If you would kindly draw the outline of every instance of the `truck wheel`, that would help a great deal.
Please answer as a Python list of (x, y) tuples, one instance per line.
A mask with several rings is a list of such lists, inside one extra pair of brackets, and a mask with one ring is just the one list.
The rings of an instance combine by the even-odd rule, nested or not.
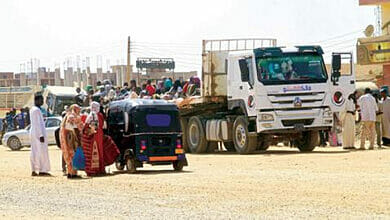
[(134, 158), (130, 157), (127, 157), (126, 162), (126, 167), (129, 173), (135, 173), (136, 171), (135, 161)]
[(256, 149), (257, 141), (257, 136), (249, 136), (248, 127), (248, 123), (244, 116), (240, 116), (238, 117), (237, 117), (233, 125), (233, 139), (235, 148), (238, 153), (242, 154), (246, 154), (251, 153)]
[(223, 142), (225, 149), (229, 152), (234, 152), (236, 151), (234, 146), (234, 142), (230, 141), (228, 142)]
[(206, 152), (208, 143), (205, 137), (205, 132), (201, 122), (200, 118), (196, 116), (192, 116), (194, 117), (191, 117), (189, 121), (188, 120), (187, 141), (188, 147), (191, 153), (202, 153)]
[(269, 147), (269, 143), (268, 143), (264, 141), (259, 141), (257, 145), (257, 148), (255, 149), (262, 151), (266, 151)]
[(180, 121), (183, 134), (182, 142), (183, 148), (185, 151), (186, 152), (190, 152), (188, 147), (187, 136), (187, 128), (188, 122), (187, 118), (181, 118)]
[(11, 136), (7, 142), (8, 147), (13, 151), (16, 151), (21, 149), (22, 147), (20, 140), (17, 137), (13, 136), (12, 137)]
[(310, 131), (308, 132), (304, 132), (301, 139), (299, 140), (294, 141), (294, 145), (302, 152), (308, 152), (313, 151), (315, 147), (319, 145), (319, 132), (317, 131)]

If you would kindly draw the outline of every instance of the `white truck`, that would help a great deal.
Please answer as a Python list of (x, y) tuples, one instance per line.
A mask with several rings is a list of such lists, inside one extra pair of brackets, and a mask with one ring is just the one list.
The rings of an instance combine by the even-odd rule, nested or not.
[(243, 154), (250, 153), (256, 150), (266, 150), (270, 145), (282, 142), (288, 142), (302, 151), (312, 151), (319, 143), (319, 132), (329, 130), (333, 124), (333, 113), (341, 110), (347, 97), (354, 91), (354, 77), (352, 69), (346, 74), (340, 74), (341, 59), (349, 59), (352, 68), (352, 55), (347, 53), (333, 53), (332, 73), (329, 77), (322, 56), (323, 52), (320, 46), (297, 46), (290, 49), (276, 46), (276, 39), (257, 39), (203, 40), (202, 69), (202, 81), (201, 96), (192, 98), (179, 105), (183, 135), (184, 144), (189, 152), (201, 153), (215, 150), (219, 143), (223, 143), (227, 151), (236, 151)]

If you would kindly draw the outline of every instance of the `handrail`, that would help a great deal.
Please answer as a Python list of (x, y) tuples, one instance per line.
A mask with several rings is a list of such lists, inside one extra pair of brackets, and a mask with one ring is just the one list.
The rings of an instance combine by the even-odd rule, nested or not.
[(207, 40), (203, 40), (202, 45), (202, 50), (205, 54), (205, 52), (218, 51), (243, 51), (250, 50), (261, 47), (275, 47), (277, 44), (277, 40), (272, 38), (241, 38), (237, 39), (231, 39)]

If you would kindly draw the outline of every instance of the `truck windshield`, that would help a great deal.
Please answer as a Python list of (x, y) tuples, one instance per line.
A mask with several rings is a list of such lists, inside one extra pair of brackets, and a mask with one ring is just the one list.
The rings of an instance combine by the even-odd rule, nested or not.
[(321, 56), (317, 54), (303, 53), (285, 53), (284, 55), (277, 57), (260, 57), (256, 58), (256, 63), (258, 80), (265, 85), (289, 84), (302, 83), (321, 83), (327, 81), (327, 74), (324, 65), (323, 60)]

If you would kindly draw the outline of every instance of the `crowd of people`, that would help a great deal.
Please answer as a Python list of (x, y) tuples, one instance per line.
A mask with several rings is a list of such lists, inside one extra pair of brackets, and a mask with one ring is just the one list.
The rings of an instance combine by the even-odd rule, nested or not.
[(159, 99), (170, 100), (192, 96), (200, 94), (199, 90), (200, 86), (200, 80), (197, 76), (193, 76), (187, 81), (173, 80), (170, 78), (164, 77), (160, 80), (147, 80), (140, 86), (138, 86), (136, 80), (131, 80), (130, 85), (126, 82), (121, 86), (115, 87), (107, 80), (102, 82), (98, 81), (96, 87), (88, 86), (85, 93), (79, 87), (77, 90), (77, 94), (74, 102), (80, 106), (89, 106), (92, 101), (99, 102), (103, 106), (107, 105), (111, 101), (129, 98), (134, 99), (138, 98), (149, 99)]
[(370, 150), (374, 149), (375, 141), (378, 148), (383, 148), (383, 146), (390, 146), (390, 100), (386, 89), (381, 89), (379, 94), (373, 94), (370, 88), (366, 88), (363, 95), (357, 98), (357, 92), (350, 94), (346, 102), (346, 107), (340, 116), (339, 121), (342, 128), (342, 144), (344, 149), (355, 149), (355, 140), (356, 134), (355, 127), (356, 113), (358, 112), (361, 125), (360, 136), (360, 145), (358, 149), (365, 150), (365, 145), (367, 138), (369, 141), (369, 148)]
[[(105, 106), (111, 101), (125, 99), (133, 99), (137, 98), (150, 99), (161, 99), (170, 100), (195, 95), (199, 93), (200, 82), (198, 77), (191, 77), (190, 81), (184, 82), (177, 80), (173, 82), (171, 78), (165, 78), (158, 80), (153, 85), (151, 80), (147, 80), (141, 87), (138, 87), (135, 80), (131, 80), (130, 84), (124, 83), (123, 87), (113, 87), (109, 81), (98, 82), (95, 88), (90, 87), (86, 88), (86, 95), (80, 88), (76, 88), (77, 94), (74, 99), (74, 104), (70, 106), (66, 106), (62, 115), (63, 119), (59, 128), (56, 132), (57, 145), (62, 149), (62, 166), (64, 174), (71, 179), (81, 177), (76, 174), (78, 169), (73, 166), (75, 154), (78, 148), (82, 149), (85, 160), (85, 166), (83, 169), (88, 176), (105, 175), (105, 167), (113, 163), (118, 155), (119, 151), (112, 139), (103, 133), (106, 127), (105, 118)], [(50, 167), (50, 163), (47, 150), (47, 137), (43, 119), (46, 114), (42, 111), (43, 99), (42, 95), (36, 94), (34, 101), (34, 107), (30, 110), (31, 117), (31, 158), (32, 176), (49, 175)]]
[(26, 128), (30, 123), (30, 117), (29, 108), (27, 107), (25, 108), (21, 108), (17, 114), (17, 109), (13, 108), (8, 112), (7, 112), (5, 117), (2, 119), (0, 119), (0, 140), (1, 140), (4, 134), (9, 131), (12, 131)]

